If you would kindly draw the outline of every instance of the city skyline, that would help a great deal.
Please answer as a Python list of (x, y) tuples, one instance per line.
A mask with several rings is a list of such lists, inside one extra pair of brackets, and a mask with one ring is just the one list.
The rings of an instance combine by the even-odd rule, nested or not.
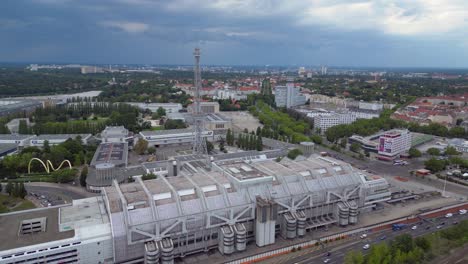
[(468, 67), (466, 29), (468, 25), (468, 4), (461, 1), (414, 1), (407, 3), (396, 1), (336, 1), (329, 3), (318, 1), (202, 1), (180, 0), (167, 2), (143, 0), (88, 1), (58, 0), (25, 0), (2, 3), (0, 14), (0, 33), (5, 38), (0, 44), (0, 60), (6, 62), (36, 62), (116, 64), (191, 64), (188, 56), (196, 45), (203, 50), (204, 64), (219, 65), (327, 65), (354, 67), (402, 67), (463, 68)]

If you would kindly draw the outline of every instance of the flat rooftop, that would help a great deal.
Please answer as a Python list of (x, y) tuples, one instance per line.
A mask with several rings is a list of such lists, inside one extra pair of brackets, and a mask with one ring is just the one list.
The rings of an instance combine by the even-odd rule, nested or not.
[(206, 115), (206, 119), (210, 122), (229, 122), (232, 120), (221, 114), (217, 113), (210, 113)]
[[(73, 238), (75, 234), (74, 230), (62, 232), (59, 231), (59, 208), (46, 208), (42, 209), (30, 210), (0, 215), (0, 233), (3, 238), (9, 238), (7, 239), (0, 239), (0, 251), (39, 244), (69, 238)], [(42, 217), (46, 218), (46, 222), (45, 231), (32, 234), (19, 235), (19, 232), (22, 221), (33, 219), (42, 218)]]
[(18, 145), (13, 143), (11, 143), (6, 144), (0, 144), (0, 153), (2, 153), (10, 151), (17, 148)]
[(168, 135), (175, 134), (190, 133), (194, 133), (194, 129), (192, 128), (185, 128), (181, 129), (172, 129), (166, 130), (148, 131), (141, 131), (140, 134), (144, 136), (149, 136)]
[(35, 140), (61, 140), (74, 139), (79, 136), (83, 139), (87, 138), (91, 136), (91, 134), (43, 134), (36, 137)]
[(35, 135), (31, 135), (17, 134), (0, 134), (0, 140), (23, 140), (28, 138), (35, 137)]
[(117, 166), (127, 165), (128, 151), (128, 143), (101, 143), (98, 147), (93, 157), (91, 164), (93, 166), (103, 163), (111, 163)]

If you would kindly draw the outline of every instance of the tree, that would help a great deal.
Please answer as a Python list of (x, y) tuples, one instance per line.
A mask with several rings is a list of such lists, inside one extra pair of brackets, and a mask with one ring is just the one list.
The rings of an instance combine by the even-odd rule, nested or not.
[(148, 147), (148, 141), (147, 141), (144, 139), (139, 139), (137, 143), (135, 144), (134, 149), (137, 154), (142, 155), (145, 153)]
[(456, 155), (460, 155), (461, 153), (456, 150), (455, 147), (451, 146), (448, 146), (445, 150), (444, 154), (449, 156)]
[(88, 166), (84, 166), (81, 172), (80, 177), (80, 184), (82, 187), (86, 187), (86, 180), (88, 173)]
[(48, 140), (45, 140), (43, 144), (43, 150), (45, 153), (49, 153), (51, 152), (50, 145)]
[(256, 135), (258, 136), (262, 136), (262, 131), (261, 127), (257, 127), (256, 131)]
[(427, 154), (431, 155), (432, 156), (439, 156), (441, 154), (439, 149), (437, 148), (430, 148), (427, 150)]
[(311, 136), (311, 140), (316, 144), (320, 144), (318, 145), (322, 144), (322, 137), (320, 135), (316, 134), (315, 134)]
[(414, 148), (410, 148), (409, 151), (409, 155), (413, 158), (421, 157), (422, 155), (422, 154), (418, 149)]
[(303, 153), (300, 149), (293, 149), (288, 152), (287, 157), (292, 160), (294, 160), (298, 157), (297, 156), (304, 154)]
[(232, 129), (228, 129), (226, 135), (226, 142), (229, 146), (233, 146), (234, 144), (234, 136), (231, 130)]
[(13, 193), (14, 186), (13, 186), (12, 182), (9, 181), (6, 186), (6, 187), (5, 191), (7, 192), (10, 197)]
[(221, 138), (219, 144), (219, 149), (220, 151), (224, 151), (225, 149), (225, 145), (224, 147), (225, 141), (223, 138)]
[(212, 152), (211, 151), (214, 149), (214, 145), (209, 141), (206, 141), (207, 149), (208, 154)]
[(256, 150), (258, 151), (262, 151), (263, 149), (262, 137), (259, 134), (256, 139)]
[[(342, 148), (346, 148), (347, 142), (348, 144), (347, 138), (342, 138), (340, 141), (340, 145)], [(355, 150), (354, 152), (356, 152)]]
[(358, 143), (354, 142), (350, 145), (350, 149), (352, 152), (356, 152), (356, 153), (360, 151), (361, 147)]
[(164, 128), (167, 129), (180, 129), (185, 128), (187, 127), (185, 123), (181, 120), (167, 119), (164, 124)]
[(154, 154), (156, 153), (156, 148), (153, 146), (152, 146), (148, 148), (147, 151), (148, 153), (153, 155)]
[(20, 120), (19, 122), (18, 133), (21, 134), (29, 134), (29, 130), (26, 120)]
[(24, 199), (25, 198), (27, 194), (27, 190), (26, 190), (23, 182), (22, 181), (19, 185), (18, 196), (19, 197), (22, 199)]
[(433, 173), (441, 171), (445, 169), (446, 163), (444, 160), (439, 160), (435, 158), (432, 158), (424, 162), (425, 168), (429, 170)]
[(363, 252), (350, 251), (352, 252), (347, 253), (344, 259), (344, 263), (347, 264), (364, 264), (364, 257), (362, 253)]
[(424, 251), (426, 252), (430, 250), (431, 246), (431, 244), (429, 240), (425, 237), (416, 237), (414, 241), (416, 246), (420, 248)]
[(160, 107), (157, 109), (157, 115), (160, 117), (166, 116), (166, 112), (164, 108)]
[(51, 176), (57, 183), (66, 183), (72, 181), (73, 181), (77, 174), (77, 170), (75, 169), (62, 169), (64, 170), (54, 171)]

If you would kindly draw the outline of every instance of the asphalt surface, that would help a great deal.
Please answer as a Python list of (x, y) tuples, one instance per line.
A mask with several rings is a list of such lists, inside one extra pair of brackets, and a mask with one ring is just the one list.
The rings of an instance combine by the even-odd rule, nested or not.
[(85, 198), (91, 195), (86, 195), (79, 191), (76, 191), (71, 188), (64, 188), (64, 185), (50, 186), (37, 186), (29, 184), (26, 184), (25, 187), (29, 195), (38, 201), (41, 205), (45, 207), (49, 206), (53, 206), (72, 202), (72, 200)]
[[(351, 251), (361, 251), (366, 255), (371, 249), (364, 250), (363, 247), (365, 244), (373, 245), (384, 242), (388, 243), (397, 236), (402, 234), (407, 233), (415, 237), (421, 236), (453, 226), (455, 221), (468, 220), (468, 214), (463, 215), (455, 214), (450, 218), (441, 217), (423, 221), (417, 224), (408, 225), (403, 229), (399, 231), (386, 230), (382, 232), (372, 233), (367, 234), (367, 238), (363, 239), (359, 238), (361, 234), (356, 234), (353, 239), (341, 245), (336, 245), (326, 246), (322, 249), (300, 257), (290, 259), (286, 262), (282, 263), (306, 264), (313, 263), (344, 263), (344, 258), (347, 253)], [(414, 226), (418, 226), (416, 230), (410, 229)], [(442, 223), (446, 223), (438, 229), (436, 228), (442, 224)], [(326, 256), (327, 252), (331, 252), (330, 256)], [(326, 258), (330, 261), (325, 262)]]

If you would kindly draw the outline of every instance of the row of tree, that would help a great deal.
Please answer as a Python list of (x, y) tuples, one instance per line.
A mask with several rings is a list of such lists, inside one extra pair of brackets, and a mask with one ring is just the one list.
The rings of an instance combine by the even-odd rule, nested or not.
[[(255, 150), (260, 151), (264, 148), (263, 147), (262, 137), (253, 134), (245, 133), (240, 133), (237, 138), (236, 143), (237, 147), (242, 149), (245, 150)], [(233, 145), (232, 143), (231, 146)]]

